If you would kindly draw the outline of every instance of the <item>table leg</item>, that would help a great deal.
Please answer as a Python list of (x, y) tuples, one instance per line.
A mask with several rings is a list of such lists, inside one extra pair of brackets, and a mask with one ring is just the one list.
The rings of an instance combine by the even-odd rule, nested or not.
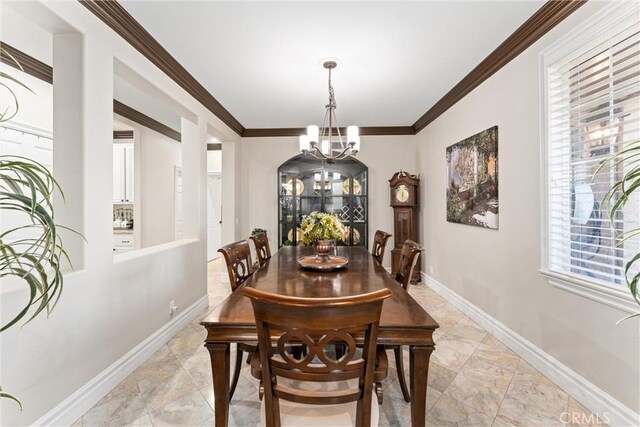
[(424, 427), (426, 424), (426, 399), (427, 389), (428, 369), (430, 356), (433, 350), (433, 346), (410, 346), (410, 379), (411, 411), (411, 423), (412, 427)]
[(230, 401), (229, 397), (230, 389), (229, 385), (230, 375), (230, 343), (211, 344), (207, 342), (206, 346), (210, 354), (213, 378), (215, 422), (215, 427), (227, 427), (229, 418), (229, 407)]

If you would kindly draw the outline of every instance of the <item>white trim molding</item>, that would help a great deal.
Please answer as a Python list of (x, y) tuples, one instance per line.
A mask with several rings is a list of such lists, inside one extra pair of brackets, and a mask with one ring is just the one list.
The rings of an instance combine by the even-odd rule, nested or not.
[(549, 284), (557, 288), (592, 300), (609, 306), (631, 314), (640, 311), (640, 307), (634, 299), (628, 288), (624, 287), (617, 288), (610, 285), (604, 285), (550, 271), (542, 270), (538, 270), (546, 277)]
[(55, 426), (70, 425), (82, 416), (161, 347), (165, 344), (208, 307), (208, 296), (205, 295), (150, 336), (110, 366), (80, 388), (33, 424), (35, 426)]
[[(600, 9), (599, 11), (539, 53), (540, 99), (540, 186), (541, 250), (540, 273), (544, 275), (550, 285), (562, 290), (620, 310), (626, 313), (635, 313), (640, 309), (627, 287), (601, 283), (586, 276), (573, 275), (561, 268), (554, 268), (551, 264), (550, 248), (551, 244), (550, 205), (549, 159), (550, 141), (550, 102), (548, 90), (549, 86), (550, 70), (559, 61), (565, 64), (575, 60), (593, 49), (605, 43), (620, 33), (620, 28), (633, 28), (637, 25), (640, 3), (632, 0), (614, 0)], [(563, 253), (572, 251), (567, 245)], [(620, 276), (620, 281), (624, 283), (624, 277)], [(622, 266), (619, 271), (624, 271)]]
[(466, 315), (485, 329), (504, 344), (586, 407), (594, 413), (609, 413), (610, 426), (631, 426), (640, 425), (640, 414), (636, 413), (606, 392), (595, 385), (502, 323), (425, 273), (421, 272), (424, 282), (433, 290)]

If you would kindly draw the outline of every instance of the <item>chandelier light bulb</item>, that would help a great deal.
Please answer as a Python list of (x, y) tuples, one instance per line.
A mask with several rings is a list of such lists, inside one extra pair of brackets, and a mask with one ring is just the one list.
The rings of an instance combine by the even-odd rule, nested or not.
[(311, 144), (315, 144), (318, 143), (319, 137), (319, 127), (316, 125), (309, 125), (307, 128), (307, 135), (308, 139), (307, 142)]
[(330, 154), (331, 144), (329, 140), (323, 140), (321, 146), (321, 152), (326, 155), (328, 155)]
[(350, 143), (355, 142), (356, 138), (360, 137), (359, 136), (359, 130), (358, 126), (348, 126), (347, 129), (347, 143)]

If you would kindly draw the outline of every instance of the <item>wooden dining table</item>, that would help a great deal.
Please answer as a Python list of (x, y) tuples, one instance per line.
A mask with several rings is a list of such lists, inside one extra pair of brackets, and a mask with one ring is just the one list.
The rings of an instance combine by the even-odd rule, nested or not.
[[(438, 324), (389, 274), (362, 246), (338, 247), (334, 255), (345, 256), (350, 261), (345, 269), (331, 272), (302, 270), (297, 263), (301, 256), (313, 255), (312, 247), (285, 247), (278, 250), (266, 264), (257, 270), (242, 286), (248, 286), (276, 294), (310, 298), (327, 298), (366, 294), (385, 287), (392, 291), (392, 297), (384, 300), (379, 327), (378, 344), (405, 345), (409, 348), (410, 362), (411, 426), (425, 426), (427, 382), (430, 355), (435, 348), (433, 333)], [(210, 354), (213, 377), (215, 425), (219, 427), (227, 426), (229, 421), (230, 359), (230, 347), (232, 343), (257, 341), (256, 327), (250, 300), (241, 293), (239, 288), (207, 315), (201, 323), (207, 330), (205, 345)]]

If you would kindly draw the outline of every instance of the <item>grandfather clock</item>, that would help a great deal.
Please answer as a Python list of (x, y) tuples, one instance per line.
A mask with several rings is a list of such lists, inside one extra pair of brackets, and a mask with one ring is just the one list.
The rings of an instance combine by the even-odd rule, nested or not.
[[(420, 180), (416, 175), (411, 175), (401, 170), (401, 171), (394, 174), (390, 181), (390, 204), (394, 210), (394, 248), (391, 252), (392, 256), (392, 273), (397, 271), (402, 246), (405, 240), (409, 239), (418, 242), (418, 220), (417, 213), (419, 205), (418, 196), (418, 188)], [(417, 262), (411, 282), (415, 283), (420, 281), (420, 261)]]

